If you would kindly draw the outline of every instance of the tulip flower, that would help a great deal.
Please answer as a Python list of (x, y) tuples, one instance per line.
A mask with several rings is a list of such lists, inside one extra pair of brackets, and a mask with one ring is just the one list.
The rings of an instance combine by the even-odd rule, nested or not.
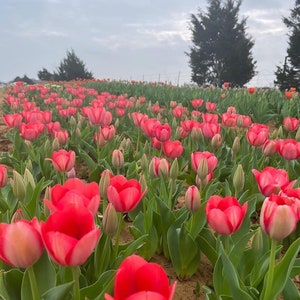
[(282, 157), (287, 160), (294, 160), (299, 158), (300, 156), (300, 142), (299, 142), (294, 139), (287, 139), (283, 140), (283, 139), (277, 141), (277, 151), (280, 155)]
[(197, 109), (201, 107), (204, 101), (203, 99), (194, 99), (190, 101), (191, 104), (193, 108)]
[(69, 138), (69, 134), (67, 130), (55, 130), (53, 133), (54, 138), (56, 138), (60, 145), (65, 145), (67, 141)]
[(262, 150), (262, 151), (265, 156), (270, 156), (274, 155), (277, 151), (277, 140), (267, 140), (264, 144)]
[(176, 282), (169, 286), (169, 280), (167, 274), (161, 266), (155, 263), (150, 263), (138, 255), (131, 255), (124, 259), (118, 269), (115, 277), (114, 290), (114, 296), (111, 296), (105, 293), (105, 300), (136, 300), (140, 299), (163, 300), (172, 300), (175, 292)]
[(24, 220), (20, 220), (10, 224), (4, 223), (0, 223), (0, 258), (4, 263), (15, 267), (22, 268), (26, 268), (31, 266), (39, 259), (43, 252), (44, 248), (43, 242), (39, 230), (39, 224), (36, 216), (32, 221)]
[(251, 126), (252, 122), (252, 120), (250, 116), (242, 115), (238, 115), (237, 120), (237, 126), (245, 128), (249, 128)]
[(220, 133), (221, 129), (221, 125), (220, 124), (210, 123), (202, 123), (200, 128), (201, 128), (203, 136), (208, 139), (212, 139), (216, 134)]
[(44, 199), (44, 202), (52, 213), (63, 208), (71, 203), (81, 205), (87, 208), (94, 215), (97, 213), (100, 202), (99, 187), (97, 182), (85, 183), (81, 180), (77, 178), (71, 178), (66, 180), (63, 185), (59, 184), (54, 185), (51, 189), (50, 199)]
[(222, 119), (222, 124), (227, 127), (236, 127), (237, 123), (237, 119), (238, 115), (234, 113), (230, 113), (226, 112), (228, 113), (223, 113), (221, 117)]
[(122, 168), (124, 164), (124, 156), (122, 152), (118, 149), (114, 149), (112, 153), (112, 164), (114, 168), (118, 170)]
[(169, 158), (173, 158), (172, 159), (180, 157), (182, 154), (184, 149), (183, 148), (182, 143), (178, 140), (172, 141), (170, 140), (163, 143), (163, 151), (165, 155)]
[(297, 223), (299, 219), (297, 212), (297, 202), (292, 198), (286, 196), (271, 194), (270, 197), (266, 198), (263, 203), (261, 210), (260, 217), (260, 223), (263, 230), (273, 239), (278, 241), (282, 240), (293, 232), (296, 228)]
[(92, 253), (98, 241), (100, 234), (100, 229), (96, 228), (94, 221), (94, 217), (88, 209), (81, 205), (75, 204), (71, 204), (60, 210), (58, 210), (49, 216), (49, 217), (45, 222), (41, 222), (41, 234), (47, 251), (52, 260), (58, 264), (64, 266), (78, 266), (83, 264)]
[(75, 161), (76, 155), (74, 151), (67, 151), (63, 149), (62, 149), (58, 151), (53, 151), (51, 159), (47, 158), (46, 160), (51, 160), (55, 169), (60, 172), (67, 172), (71, 170), (74, 166), (75, 165)]
[(158, 119), (154, 118), (148, 119), (149, 118), (144, 118), (141, 124), (141, 128), (146, 136), (149, 137), (154, 137), (155, 135), (154, 133), (156, 126), (161, 125), (160, 121)]
[(103, 147), (106, 143), (114, 138), (116, 133), (116, 130), (113, 124), (108, 126), (103, 126), (100, 130), (100, 131), (94, 134), (94, 140), (99, 148)]
[(202, 119), (204, 123), (210, 123), (210, 124), (212, 123), (217, 124), (219, 119), (219, 116), (217, 114), (207, 113), (203, 113), (202, 115)]
[(138, 205), (144, 194), (141, 189), (141, 185), (137, 180), (133, 179), (128, 180), (122, 175), (118, 175), (110, 178), (110, 183), (107, 188), (107, 195), (108, 201), (113, 204), (117, 212), (127, 212), (131, 211)]
[(283, 123), (285, 130), (289, 131), (287, 132), (292, 132), (297, 130), (299, 125), (300, 120), (294, 117), (295, 118), (289, 117), (285, 117), (283, 121)]
[(218, 161), (217, 157), (214, 154), (207, 151), (202, 152), (196, 151), (198, 152), (193, 152), (191, 155), (191, 162), (193, 170), (196, 172), (198, 171), (198, 168), (201, 162), (201, 160), (206, 160), (208, 169), (207, 168), (207, 173), (211, 173), (216, 168)]
[(284, 190), (290, 188), (294, 185), (295, 181), (289, 181), (288, 172), (282, 169), (277, 169), (273, 167), (266, 167), (266, 168), (261, 171), (261, 172), (255, 169), (251, 170), (258, 184), (258, 187), (260, 191), (263, 195), (267, 197), (271, 195), (272, 194), (277, 194), (282, 190)]
[(193, 186), (189, 186), (185, 194), (185, 205), (189, 211), (194, 212), (198, 211), (200, 207), (201, 201), (200, 192), (198, 188), (196, 186), (192, 185)]
[(132, 114), (131, 112), (131, 117), (135, 125), (141, 127), (141, 124), (144, 119), (148, 119), (148, 116), (145, 114), (137, 112), (133, 112)]
[(8, 181), (7, 168), (5, 165), (0, 164), (0, 188), (6, 185)]
[(166, 123), (163, 125), (159, 124), (155, 127), (154, 132), (154, 136), (161, 142), (165, 142), (169, 140), (171, 136), (171, 132), (172, 133), (170, 125), (167, 123)]
[(20, 124), (21, 126), (22, 120), (23, 118), (21, 114), (17, 113), (15, 114), (7, 114), (3, 116), (3, 119), (6, 124), (9, 128), (19, 128)]
[(21, 123), (20, 128), (20, 134), (25, 140), (32, 141), (34, 140), (44, 131), (45, 125), (37, 121), (38, 122), (32, 122), (25, 124), (26, 123)]
[(257, 147), (262, 146), (268, 138), (269, 131), (269, 127), (267, 125), (255, 123), (251, 125), (246, 134), (247, 140), (248, 141), (250, 145)]
[(205, 105), (206, 109), (208, 112), (212, 112), (215, 111), (217, 104), (218, 103), (210, 102), (206, 102)]
[(237, 231), (240, 227), (245, 216), (247, 210), (248, 204), (247, 202), (241, 205), (236, 198), (229, 196), (223, 198), (217, 195), (212, 195), (208, 200), (205, 210), (208, 223), (212, 229), (222, 235), (229, 235)]
[(153, 157), (150, 163), (149, 168), (149, 173), (154, 176), (158, 177), (162, 175), (163, 176), (167, 176), (169, 172), (170, 168), (170, 164), (165, 158)]
[(173, 116), (178, 119), (182, 118), (186, 110), (186, 107), (178, 106), (176, 106), (172, 111)]

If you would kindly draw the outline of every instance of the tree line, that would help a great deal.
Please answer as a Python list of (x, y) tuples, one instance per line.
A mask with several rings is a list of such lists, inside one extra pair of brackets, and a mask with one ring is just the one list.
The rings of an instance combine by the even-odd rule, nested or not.
[[(230, 82), (231, 85), (239, 87), (245, 85), (257, 74), (256, 69), (256, 61), (253, 56), (252, 51), (254, 44), (253, 38), (247, 34), (246, 28), (247, 22), (247, 18), (239, 19), (239, 13), (242, 0), (208, 0), (208, 5), (206, 11), (199, 9), (197, 14), (191, 14), (190, 19), (190, 28), (192, 35), (192, 45), (186, 54), (189, 58), (189, 65), (191, 69), (191, 80), (199, 86), (211, 85), (220, 86), (225, 82)], [(282, 18), (284, 23), (288, 29), (288, 46), (283, 65), (278, 67), (275, 73), (276, 79), (273, 83), (282, 90), (288, 89), (292, 87), (299, 89), (300, 81), (300, 0), (296, 0), (294, 8), (290, 10), (290, 16)], [(52, 80), (57, 81), (62, 80), (67, 81), (77, 79), (93, 79), (93, 73), (87, 70), (83, 61), (79, 59), (73, 50), (70, 50), (55, 71), (51, 73), (45, 67), (38, 72), (38, 79), (47, 81)]]

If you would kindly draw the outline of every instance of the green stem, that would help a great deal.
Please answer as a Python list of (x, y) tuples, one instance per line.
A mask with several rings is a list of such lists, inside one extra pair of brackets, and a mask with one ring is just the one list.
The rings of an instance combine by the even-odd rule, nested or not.
[(38, 287), (35, 274), (33, 268), (33, 266), (27, 268), (29, 277), (30, 284), (31, 288), (32, 298), (34, 300), (38, 300), (40, 299)]
[(116, 235), (116, 239), (115, 241), (113, 254), (114, 259), (116, 259), (118, 254), (118, 250), (120, 237), (123, 225), (123, 217), (122, 213), (118, 213), (118, 227)]
[(74, 266), (73, 268), (72, 266), (72, 273), (74, 282), (73, 291), (73, 300), (80, 300), (80, 294), (79, 277), (79, 271), (80, 271), (78, 266)]
[(263, 295), (262, 299), (265, 300), (269, 300), (270, 298), (270, 293), (272, 289), (274, 273), (275, 268), (276, 250), (276, 245), (277, 245), (276, 241), (272, 239), (271, 242), (271, 246), (270, 259), (269, 268), (266, 279), (265, 293), (263, 293)]

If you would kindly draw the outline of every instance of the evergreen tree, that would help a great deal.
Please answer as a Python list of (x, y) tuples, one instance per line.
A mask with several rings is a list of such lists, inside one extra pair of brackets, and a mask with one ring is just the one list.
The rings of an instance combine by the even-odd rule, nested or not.
[(38, 76), (40, 80), (45, 80), (68, 81), (76, 79), (91, 79), (93, 78), (93, 74), (89, 71), (87, 70), (83, 61), (78, 58), (73, 50), (69, 51), (67, 51), (67, 57), (62, 60), (60, 64), (57, 68), (57, 71), (52, 74), (48, 70), (44, 68), (40, 71), (38, 72)]
[(254, 44), (251, 38), (246, 35), (246, 19), (244, 18), (239, 22), (238, 17), (241, 1), (227, 0), (223, 5), (223, 0), (208, 0), (209, 5), (206, 14), (199, 9), (198, 15), (192, 14), (190, 27), (192, 32), (192, 39), (193, 45), (190, 49), (190, 53), (186, 53), (190, 58), (189, 62), (192, 72), (192, 80), (199, 85), (212, 84), (219, 86), (224, 82), (227, 81), (234, 85), (241, 86), (251, 80), (255, 74), (255, 66), (256, 62), (253, 59), (251, 50)]
[(283, 19), (284, 24), (286, 25), (289, 31), (289, 39), (287, 51), (287, 55), (285, 59), (284, 63), (282, 67), (278, 66), (276, 72), (275, 71), (276, 79), (274, 82), (281, 90), (285, 90), (291, 87), (296, 87), (299, 91), (300, 85), (300, 0), (295, 0), (295, 8), (291, 9), (291, 13), (289, 18), (285, 17)]

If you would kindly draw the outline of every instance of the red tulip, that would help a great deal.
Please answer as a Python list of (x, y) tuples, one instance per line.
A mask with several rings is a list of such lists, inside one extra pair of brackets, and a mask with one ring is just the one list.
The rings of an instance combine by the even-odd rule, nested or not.
[(6, 185), (8, 181), (7, 168), (5, 165), (0, 164), (0, 188)]
[(185, 194), (185, 205), (189, 211), (194, 212), (198, 211), (200, 207), (201, 201), (200, 191), (199, 190), (197, 186), (193, 185), (191, 186), (189, 186)]
[(50, 199), (43, 199), (48, 208), (53, 212), (60, 210), (71, 203), (81, 205), (89, 209), (94, 216), (97, 212), (100, 202), (99, 187), (97, 182), (85, 183), (78, 178), (71, 178), (67, 180), (63, 185), (59, 184), (54, 185), (51, 189), (51, 194)]
[(44, 124), (41, 123), (37, 121), (38, 122), (30, 122), (26, 124), (25, 123), (21, 123), (20, 128), (20, 134), (25, 140), (32, 141), (36, 139), (44, 130)]
[(53, 133), (54, 136), (58, 141), (60, 145), (65, 145), (69, 137), (69, 134), (67, 130), (55, 130)]
[(256, 91), (255, 87), (248, 87), (248, 93), (251, 94), (252, 94)]
[(22, 120), (23, 118), (21, 114), (17, 113), (15, 114), (7, 114), (3, 116), (3, 119), (6, 124), (9, 128), (19, 128), (20, 124), (21, 126)]
[(186, 110), (186, 107), (179, 106), (175, 106), (177, 107), (173, 108), (172, 113), (174, 117), (178, 119), (183, 117), (184, 114)]
[(285, 117), (283, 121), (283, 123), (285, 130), (289, 131), (287, 132), (292, 132), (297, 130), (299, 125), (300, 120), (296, 118), (286, 117)]
[(218, 116), (217, 114), (207, 113), (203, 113), (202, 115), (202, 119), (204, 123), (213, 123), (217, 124), (218, 122), (219, 117)]
[(165, 125), (158, 124), (154, 129), (154, 136), (161, 142), (165, 142), (169, 140), (171, 136), (171, 132), (172, 133), (170, 125), (167, 123), (163, 124)]
[(137, 112), (133, 112), (132, 114), (131, 112), (131, 116), (135, 125), (140, 127), (142, 122), (144, 119), (148, 119), (148, 116), (145, 114)]
[(203, 99), (194, 99), (190, 101), (190, 102), (192, 106), (192, 107), (196, 109), (201, 107), (204, 101)]
[(270, 156), (274, 155), (277, 151), (277, 140), (267, 140), (264, 144), (262, 150), (262, 151), (265, 156)]
[(173, 299), (176, 285), (176, 282), (169, 286), (169, 280), (167, 274), (161, 266), (155, 263), (149, 263), (141, 257), (137, 255), (131, 255), (124, 259), (117, 271), (115, 278), (114, 289), (114, 297), (113, 297), (105, 293), (105, 300), (139, 300), (143, 299), (160, 300), (169, 300)]
[(229, 127), (236, 127), (237, 123), (237, 119), (238, 115), (234, 113), (223, 113), (222, 116), (222, 122), (224, 126)]
[(16, 267), (21, 268), (25, 268), (29, 267), (35, 263), (39, 259), (42, 254), (44, 247), (42, 239), (39, 230), (39, 224), (36, 216), (32, 221), (24, 220), (20, 220), (10, 224), (4, 223), (0, 223), (0, 259), (6, 264)]
[(169, 140), (163, 144), (163, 151), (166, 156), (173, 159), (178, 157), (182, 155), (184, 149), (183, 148), (182, 143), (178, 140), (173, 141)]
[(229, 196), (223, 198), (216, 195), (212, 195), (208, 200), (206, 207), (206, 214), (207, 220), (211, 228), (215, 231), (222, 235), (227, 235), (231, 234), (235, 232), (239, 229), (241, 225), (247, 210), (248, 204), (247, 202), (241, 205), (236, 198)]
[(163, 143), (156, 138), (157, 137), (153, 137), (152, 136), (151, 141), (153, 148), (160, 150), (162, 147)]
[(212, 139), (216, 134), (220, 133), (221, 129), (221, 125), (220, 124), (210, 123), (202, 123), (201, 126), (202, 133), (204, 137), (208, 139)]
[(124, 156), (121, 150), (117, 149), (114, 149), (112, 153), (112, 163), (113, 167), (117, 169), (121, 169), (123, 167), (124, 163)]
[(246, 134), (247, 139), (250, 145), (257, 147), (262, 146), (268, 138), (269, 128), (267, 125), (255, 123), (256, 124), (252, 124), (252, 126), (248, 130)]
[(272, 195), (264, 200), (261, 210), (260, 217), (260, 223), (263, 230), (273, 239), (280, 241), (292, 233), (296, 228), (297, 223), (299, 219), (297, 213), (297, 204), (292, 198), (279, 195)]
[(51, 159), (47, 159), (47, 160), (51, 160), (52, 162), (55, 169), (60, 172), (67, 172), (71, 170), (74, 166), (75, 165), (75, 161), (76, 155), (74, 151), (67, 151), (63, 149), (62, 149), (58, 151), (53, 151)]
[(252, 172), (258, 184), (258, 187), (260, 191), (263, 195), (267, 197), (271, 195), (272, 194), (277, 194), (282, 190), (284, 190), (290, 188), (294, 185), (295, 181), (290, 182), (289, 179), (287, 171), (286, 171), (282, 169), (276, 169), (273, 167), (267, 167), (260, 172), (258, 170), (254, 169), (253, 168)]
[(154, 137), (155, 134), (154, 133), (156, 126), (161, 124), (159, 120), (155, 118), (147, 119), (146, 118), (142, 120), (141, 127), (144, 133), (147, 137)]
[(287, 139), (283, 140), (278, 140), (277, 143), (277, 151), (284, 159), (289, 160), (294, 160), (299, 158), (300, 156), (300, 142), (299, 142), (294, 139)]
[(159, 175), (167, 176), (169, 172), (170, 168), (170, 164), (165, 158), (153, 157), (150, 163), (150, 174), (152, 174), (157, 177), (161, 176)]
[(111, 178), (109, 184), (107, 188), (107, 198), (114, 206), (117, 212), (128, 212), (133, 210), (138, 205), (144, 194), (142, 191), (140, 183), (134, 179), (127, 180), (123, 175), (118, 175)]
[(242, 115), (238, 115), (237, 120), (237, 125), (244, 128), (249, 128), (251, 126), (252, 122), (252, 120), (250, 116)]
[(103, 126), (100, 130), (100, 131), (94, 134), (94, 139), (96, 143), (100, 148), (104, 146), (106, 143), (114, 138), (116, 133), (116, 130), (113, 124), (108, 126)]
[(41, 232), (44, 244), (50, 257), (58, 264), (64, 266), (78, 266), (83, 264), (92, 253), (98, 241), (100, 234), (100, 229), (96, 228), (94, 221), (94, 217), (88, 209), (81, 205), (75, 204), (70, 204), (63, 209), (57, 211), (50, 215), (46, 222), (41, 222)]
[(205, 106), (207, 111), (210, 112), (211, 112), (215, 111), (217, 104), (218, 103), (210, 102), (206, 102)]
[(198, 152), (193, 152), (191, 155), (191, 161), (192, 167), (195, 172), (197, 172), (199, 165), (201, 162), (201, 160), (206, 160), (208, 168), (207, 173), (212, 173), (213, 171), (216, 167), (218, 163), (218, 160), (216, 156), (212, 153), (207, 151), (201, 152), (196, 151)]

